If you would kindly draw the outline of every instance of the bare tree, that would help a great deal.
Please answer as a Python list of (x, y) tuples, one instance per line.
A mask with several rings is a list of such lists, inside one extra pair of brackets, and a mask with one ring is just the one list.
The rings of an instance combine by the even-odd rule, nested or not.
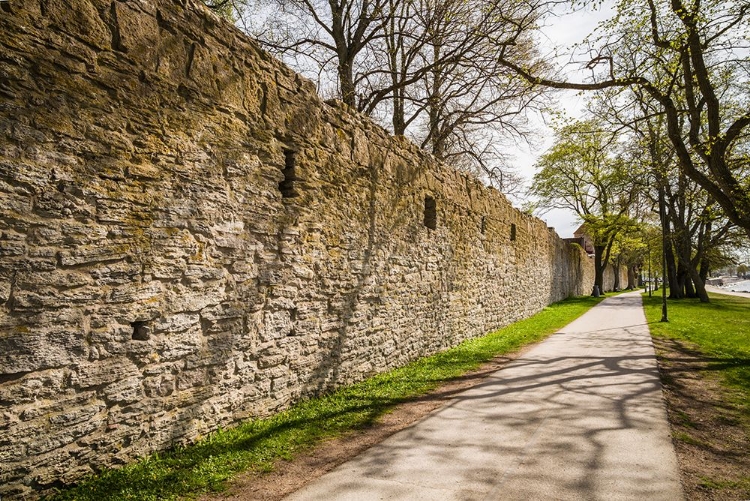
[[(521, 182), (506, 166), (507, 155), (503, 150), (510, 140), (522, 140), (531, 134), (526, 115), (530, 109), (545, 102), (546, 93), (540, 88), (534, 88), (498, 63), (498, 51), (512, 52), (532, 65), (541, 66), (532, 38), (536, 23), (550, 3), (500, 2), (493, 1), (468, 3), (460, 0), (422, 0), (417, 4), (401, 4), (406, 8), (414, 10), (399, 18), (402, 22), (388, 35), (388, 64), (384, 70), (390, 73), (392, 86), (373, 89), (372, 96), (391, 94), (391, 112), (394, 133), (406, 134), (438, 158), (482, 177), (507, 193), (520, 186)], [(369, 100), (367, 111), (377, 111), (382, 102), (375, 98)]]
[(503, 148), (507, 142), (523, 140), (531, 133), (525, 116), (546, 94), (544, 89), (532, 86), (498, 63), (500, 50), (537, 68), (543, 66), (536, 56), (532, 35), (539, 19), (549, 7), (550, 1), (528, 0), (479, 0), (472, 2), (455, 0), (269, 0), (274, 2), (272, 11), (252, 16), (243, 18), (247, 29), (269, 49), (283, 56), (299, 70), (314, 76), (323, 87), (329, 82), (336, 82), (338, 94), (344, 102), (390, 126), (394, 134), (406, 135), (440, 159), (479, 175), (505, 190), (518, 183), (505, 164), (506, 153)]
[(269, 50), (297, 62), (298, 69), (316, 71), (320, 77), (331, 70), (335, 73), (340, 99), (349, 106), (356, 107), (357, 90), (356, 81), (362, 77), (358, 74), (359, 68), (367, 68), (366, 51), (375, 40), (383, 37), (384, 26), (388, 24), (401, 0), (243, 0), (246, 14), (239, 23)]

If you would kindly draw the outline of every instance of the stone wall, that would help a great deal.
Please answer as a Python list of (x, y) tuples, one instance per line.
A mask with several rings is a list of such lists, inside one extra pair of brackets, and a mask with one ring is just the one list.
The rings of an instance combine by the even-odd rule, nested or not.
[(191, 0), (112, 1), (108, 0), (15, 0), (3, 4), (0, 27), (0, 495), (4, 499), (75, 481), (87, 473), (198, 437), (247, 417), (269, 415), (299, 399), (414, 360), (531, 315), (553, 301), (592, 290), (593, 266), (578, 248), (565, 244), (539, 220), (514, 210), (500, 193), (437, 163), (414, 146), (335, 103), (322, 103), (312, 85), (258, 49), (254, 43)]
[[(620, 266), (619, 269), (611, 263), (604, 269), (603, 284), (603, 288), (605, 292), (609, 292), (614, 291), (615, 285), (615, 274), (619, 272), (619, 289), (623, 290), (628, 286), (627, 267), (625, 266)], [(592, 278), (590, 283), (594, 284), (594, 279)]]

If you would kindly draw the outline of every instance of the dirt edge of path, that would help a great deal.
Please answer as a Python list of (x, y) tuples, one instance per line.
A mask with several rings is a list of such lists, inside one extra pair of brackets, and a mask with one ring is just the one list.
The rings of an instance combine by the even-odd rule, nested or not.
[(750, 423), (743, 423), (743, 417), (737, 409), (726, 403), (726, 391), (710, 373), (711, 360), (682, 342), (670, 339), (653, 338), (663, 387), (669, 421), (686, 499), (692, 501), (750, 501), (750, 440), (747, 429)]

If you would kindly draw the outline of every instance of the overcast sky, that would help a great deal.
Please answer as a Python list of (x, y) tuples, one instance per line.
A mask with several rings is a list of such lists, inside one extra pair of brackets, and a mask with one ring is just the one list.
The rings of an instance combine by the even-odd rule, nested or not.
[[(550, 19), (543, 30), (542, 53), (553, 56), (557, 47), (557, 53), (567, 53), (566, 49), (581, 41), (592, 32), (599, 22), (612, 16), (612, 0), (606, 0), (601, 7), (596, 10), (589, 8), (571, 13), (561, 10), (559, 17)], [(545, 140), (531, 146), (520, 145), (515, 164), (521, 173), (530, 181), (535, 171), (534, 166), (535, 160), (552, 145), (552, 131), (540, 117), (538, 125)], [(573, 231), (581, 224), (575, 214), (569, 211), (555, 210), (540, 216), (549, 226), (553, 227), (562, 238), (573, 237)], [(561, 91), (558, 95), (559, 103), (569, 116), (575, 118), (580, 117), (585, 104), (586, 96), (574, 91)], [(565, 65), (569, 80), (582, 81), (585, 75), (577, 71), (579, 65), (567, 63), (570, 57), (560, 57), (557, 61), (559, 65)]]

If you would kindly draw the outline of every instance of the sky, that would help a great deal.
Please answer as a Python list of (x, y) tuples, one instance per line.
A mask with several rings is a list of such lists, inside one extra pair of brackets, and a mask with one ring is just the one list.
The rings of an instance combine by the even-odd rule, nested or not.
[[(552, 56), (556, 46), (561, 54), (566, 52), (566, 48), (580, 42), (593, 31), (599, 22), (609, 18), (613, 13), (611, 0), (606, 0), (601, 7), (596, 10), (586, 8), (577, 12), (567, 13), (561, 9), (559, 17), (550, 19), (542, 31), (542, 53)], [(537, 159), (553, 144), (553, 132), (545, 123), (542, 117), (537, 117), (535, 120), (544, 140), (534, 145), (520, 145), (515, 155), (515, 168), (530, 182), (535, 172), (534, 165)], [(553, 210), (538, 216), (564, 238), (572, 237), (575, 229), (580, 225), (580, 221), (572, 211)], [(560, 91), (557, 98), (560, 107), (564, 109), (566, 114), (572, 118), (580, 118), (585, 107), (586, 95), (575, 91)], [(559, 57), (557, 61), (559, 66), (564, 66), (569, 80), (582, 81), (585, 75), (578, 71), (579, 64), (567, 64), (569, 57)]]

